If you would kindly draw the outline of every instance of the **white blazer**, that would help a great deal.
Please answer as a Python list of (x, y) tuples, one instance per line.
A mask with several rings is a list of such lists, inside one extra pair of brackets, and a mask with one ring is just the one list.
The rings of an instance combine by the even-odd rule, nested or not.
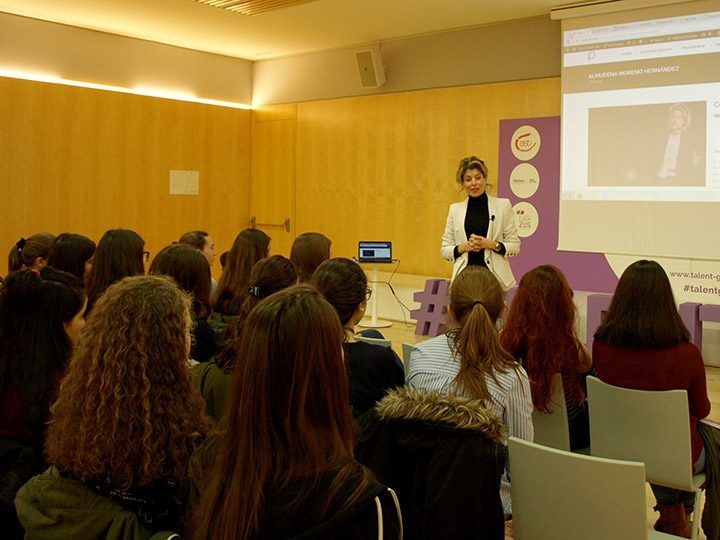
[[(488, 208), (490, 220), (488, 226), (487, 238), (502, 243), (507, 251), (504, 256), (486, 248), (483, 252), (488, 269), (497, 277), (502, 287), (506, 291), (515, 286), (516, 282), (507, 258), (518, 254), (520, 250), (520, 240), (517, 233), (515, 218), (510, 201), (504, 198), (497, 198), (488, 195)], [(468, 241), (464, 225), (468, 204), (468, 198), (461, 202), (452, 204), (449, 210), (444, 233), (442, 237), (441, 256), (450, 261), (454, 261), (452, 279), (468, 265), (468, 252), (464, 253), (454, 260), (454, 247)]]

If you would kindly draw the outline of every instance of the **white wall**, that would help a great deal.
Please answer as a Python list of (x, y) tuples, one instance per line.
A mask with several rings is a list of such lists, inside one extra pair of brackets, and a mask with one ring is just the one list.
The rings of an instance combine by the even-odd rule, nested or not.
[(545, 17), (383, 42), (380, 44), (387, 81), (380, 89), (361, 89), (353, 51), (363, 47), (352, 47), (301, 56), (256, 61), (254, 65), (253, 98), (256, 105), (264, 105), (383, 93), (559, 76), (560, 72), (560, 24)]
[(201, 98), (250, 104), (252, 99), (252, 62), (240, 59), (170, 46), (152, 42), (2, 13), (0, 13), (0, 69), (38, 74), (85, 82), (130, 88), (143, 87), (190, 94)]

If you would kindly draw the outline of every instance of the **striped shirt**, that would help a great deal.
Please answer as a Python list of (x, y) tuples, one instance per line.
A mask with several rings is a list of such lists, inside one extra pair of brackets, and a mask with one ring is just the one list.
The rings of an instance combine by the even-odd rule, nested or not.
[[(522, 366), (518, 369), (496, 374), (497, 382), (490, 376), (486, 377), (486, 383), (493, 400), (485, 404), (487, 409), (496, 414), (503, 420), (508, 435), (531, 441), (533, 440), (533, 431), (532, 416), (533, 406), (528, 377)], [(457, 394), (453, 381), (459, 372), (460, 360), (452, 353), (447, 335), (441, 335), (416, 345), (411, 352), (408, 375), (405, 383), (410, 387), (447, 394)], [(503, 480), (501, 484), (501, 498), (506, 515), (511, 513), (510, 487), (507, 481)]]

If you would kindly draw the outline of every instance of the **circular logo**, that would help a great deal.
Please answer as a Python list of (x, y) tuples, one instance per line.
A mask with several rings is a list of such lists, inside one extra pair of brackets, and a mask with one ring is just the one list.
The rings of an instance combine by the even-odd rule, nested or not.
[(525, 161), (532, 159), (537, 155), (541, 145), (541, 139), (537, 130), (532, 126), (528, 125), (524, 125), (515, 130), (511, 139), (511, 149), (514, 156), (518, 159)]
[(513, 193), (520, 198), (528, 198), (535, 194), (539, 186), (540, 179), (538, 170), (532, 164), (526, 163), (520, 163), (512, 171), (510, 175), (510, 186)]
[(527, 202), (521, 202), (516, 204), (513, 208), (516, 218), (516, 224), (519, 237), (528, 237), (535, 233), (537, 229), (539, 219), (537, 210), (533, 205)]

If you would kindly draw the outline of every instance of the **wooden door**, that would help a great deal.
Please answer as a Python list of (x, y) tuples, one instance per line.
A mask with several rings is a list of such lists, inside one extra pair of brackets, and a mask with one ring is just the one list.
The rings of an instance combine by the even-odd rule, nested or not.
[(297, 109), (296, 105), (282, 105), (253, 110), (253, 127), (251, 157), (250, 208), (251, 224), (267, 233), (271, 237), (270, 254), (279, 254), (288, 256), (295, 236), (296, 123)]

